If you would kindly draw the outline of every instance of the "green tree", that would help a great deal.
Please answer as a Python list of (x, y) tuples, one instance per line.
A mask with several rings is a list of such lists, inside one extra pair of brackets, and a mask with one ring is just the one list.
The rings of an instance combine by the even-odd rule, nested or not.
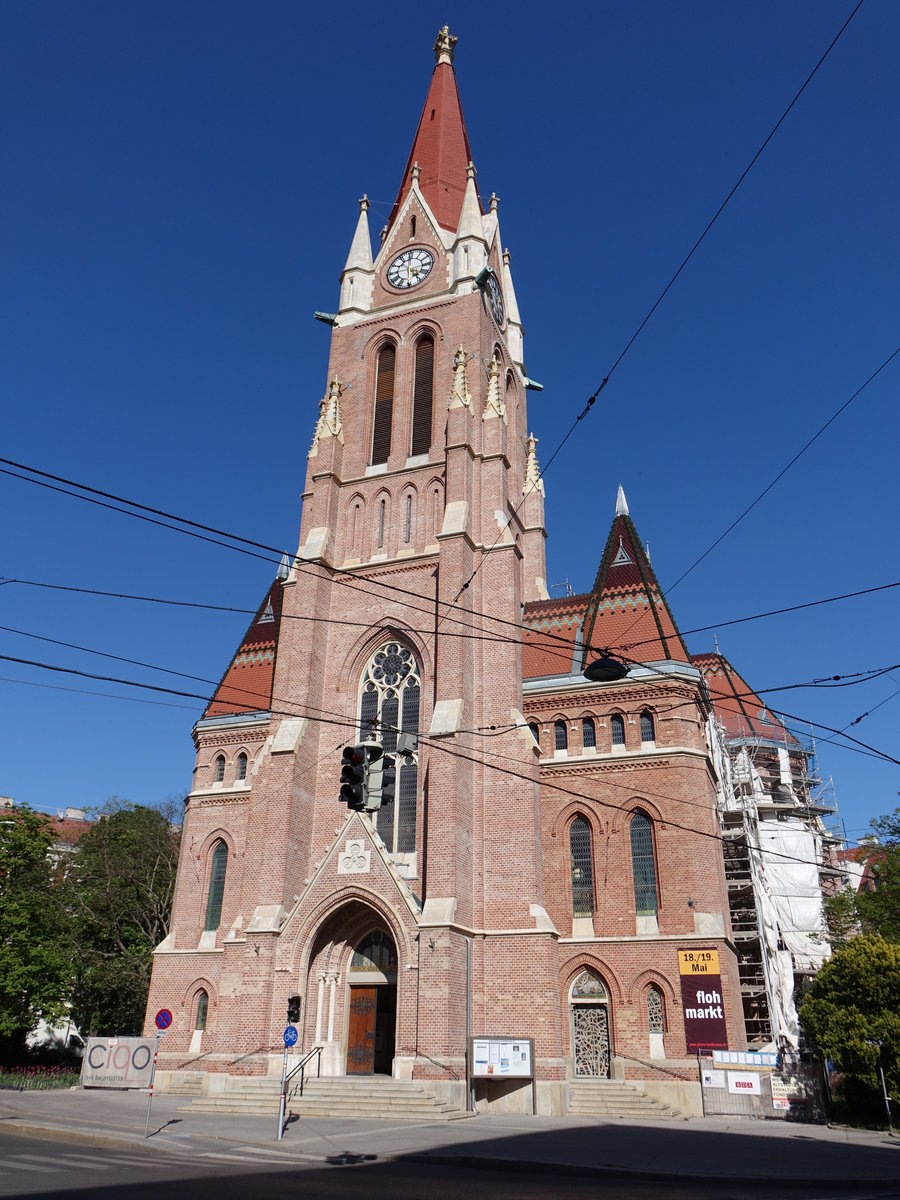
[(172, 820), (175, 806), (171, 804), (166, 812), (111, 799), (99, 814), (99, 819), (82, 838), (67, 880), (76, 958), (76, 971), (72, 998), (73, 1014), (83, 1033), (140, 1034), (150, 979), (153, 948), (167, 935), (176, 873), (180, 835)]
[(22, 805), (0, 810), (0, 1037), (14, 1054), (24, 1049), (24, 1038), (42, 1016), (51, 1022), (64, 1013), (70, 986), (71, 966), (67, 928), (58, 878), (60, 871), (50, 852), (55, 836), (47, 818)]
[(873, 891), (862, 892), (856, 898), (856, 905), (860, 923), (864, 931), (876, 933), (893, 942), (900, 942), (900, 807), (891, 815), (884, 815), (872, 821), (872, 827), (883, 844), (879, 847), (873, 847), (868, 858), (870, 873), (875, 886)]
[(830, 1059), (848, 1083), (876, 1098), (881, 1088), (877, 1071), (880, 1041), (882, 1061), (891, 1095), (900, 1095), (900, 947), (877, 935), (863, 935), (853, 939), (824, 963), (817, 973), (798, 1013), (808, 1041), (822, 1058)]

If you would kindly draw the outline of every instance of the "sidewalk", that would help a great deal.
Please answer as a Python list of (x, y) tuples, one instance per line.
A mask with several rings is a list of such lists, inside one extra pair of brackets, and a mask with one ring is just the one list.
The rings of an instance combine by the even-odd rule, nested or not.
[(676, 1123), (514, 1116), (480, 1116), (448, 1123), (312, 1118), (290, 1121), (279, 1143), (276, 1118), (191, 1113), (187, 1097), (160, 1095), (153, 1097), (149, 1139), (144, 1139), (147, 1093), (70, 1090), (35, 1092), (0, 1091), (0, 1135), (20, 1133), (61, 1141), (193, 1156), (244, 1148), (280, 1155), (303, 1166), (321, 1166), (338, 1161), (394, 1161), (406, 1158), (480, 1166), (512, 1166), (568, 1173), (596, 1172), (647, 1177), (682, 1177), (847, 1183), (900, 1179), (900, 1137), (891, 1139), (884, 1133), (759, 1121), (709, 1118)]

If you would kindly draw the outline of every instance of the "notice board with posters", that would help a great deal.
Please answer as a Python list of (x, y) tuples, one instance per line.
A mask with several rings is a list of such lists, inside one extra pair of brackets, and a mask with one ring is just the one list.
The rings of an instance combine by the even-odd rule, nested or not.
[(531, 1079), (533, 1075), (533, 1044), (530, 1038), (478, 1038), (471, 1039), (471, 1053), (470, 1057), (472, 1078), (520, 1078)]
[(712, 948), (693, 948), (678, 951), (684, 1025), (688, 1052), (710, 1048), (727, 1049), (727, 1027), (724, 1012), (718, 949)]

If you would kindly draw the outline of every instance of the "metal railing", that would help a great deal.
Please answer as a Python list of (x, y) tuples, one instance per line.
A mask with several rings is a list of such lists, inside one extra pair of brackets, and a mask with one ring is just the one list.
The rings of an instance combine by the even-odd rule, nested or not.
[(316, 1056), (317, 1062), (316, 1078), (319, 1078), (321, 1071), (321, 1055), (323, 1048), (322, 1046), (315, 1046), (304, 1057), (299, 1064), (292, 1068), (285, 1078), (285, 1092), (287, 1093), (288, 1085), (294, 1076), (299, 1072), (300, 1076), (299, 1086), (295, 1090), (295, 1094), (303, 1095), (304, 1084), (305, 1080), (305, 1068), (312, 1058)]

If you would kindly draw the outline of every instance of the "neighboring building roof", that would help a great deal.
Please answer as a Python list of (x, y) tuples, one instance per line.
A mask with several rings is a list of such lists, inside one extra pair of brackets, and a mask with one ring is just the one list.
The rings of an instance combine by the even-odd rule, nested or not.
[(558, 675), (567, 675), (573, 673), (577, 639), (579, 663), (581, 658), (579, 633), (590, 596), (584, 595), (527, 603), (522, 621), (526, 627), (522, 639), (523, 678), (529, 679)]
[(619, 487), (616, 510), (586, 613), (584, 635), (586, 658), (607, 651), (627, 662), (689, 661), (688, 653), (628, 510), (623, 490)]
[(271, 707), (274, 672), (282, 602), (282, 581), (280, 576), (271, 585), (202, 718), (267, 710)]
[(55, 818), (49, 818), (49, 826), (54, 831), (57, 844), (63, 844), (69, 846), (74, 846), (94, 824), (94, 820), (89, 820), (84, 816), (78, 818), (62, 816)]
[(467, 167), (472, 158), (452, 63), (452, 47), (448, 50), (442, 46), (440, 36), (435, 48), (438, 58), (398, 195), (389, 217), (388, 228), (392, 225), (411, 188), (411, 168), (417, 162), (420, 170), (419, 188), (440, 226), (454, 233), (458, 226), (467, 180)]
[(782, 721), (774, 715), (725, 658), (719, 652), (691, 655), (691, 661), (702, 673), (709, 689), (717, 717), (729, 739), (753, 737), (784, 743), (788, 748), (801, 749), (800, 742), (788, 732)]
[(672, 661), (689, 662), (688, 653), (628, 511), (624, 493), (620, 487), (613, 521), (591, 594), (526, 604), (523, 621), (528, 628), (523, 637), (523, 674), (526, 679), (559, 674), (581, 674), (587, 661), (606, 651), (628, 663)]

